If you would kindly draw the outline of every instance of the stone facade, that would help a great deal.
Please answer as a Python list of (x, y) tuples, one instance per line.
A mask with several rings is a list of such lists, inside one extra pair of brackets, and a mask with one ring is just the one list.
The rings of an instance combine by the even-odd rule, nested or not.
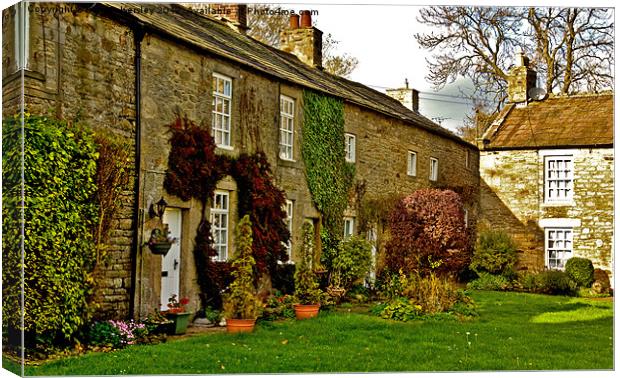
[[(492, 228), (506, 230), (519, 245), (519, 265), (522, 269), (533, 270), (542, 270), (545, 266), (545, 226), (566, 223), (573, 231), (573, 256), (590, 258), (597, 267), (613, 273), (613, 148), (579, 148), (567, 150), (540, 149), (535, 150), (482, 151), (480, 158), (481, 192), (481, 222)], [(572, 156), (574, 167), (574, 186), (573, 203), (566, 205), (550, 204), (545, 202), (544, 158), (549, 155)]]
[[(104, 266), (98, 284), (102, 317), (143, 317), (160, 305), (162, 258), (149, 252), (145, 244), (152, 230), (161, 226), (161, 219), (148, 215), (151, 205), (163, 197), (170, 207), (181, 210), (180, 296), (191, 298), (189, 310), (196, 311), (199, 304), (199, 291), (193, 253), (194, 236), (201, 216), (201, 205), (194, 201), (183, 201), (165, 192), (163, 185), (170, 150), (168, 126), (180, 113), (206, 127), (211, 127), (213, 106), (212, 86), (214, 73), (229, 77), (232, 83), (231, 112), (231, 148), (218, 148), (218, 153), (236, 156), (244, 152), (264, 151), (272, 167), (277, 184), (293, 203), (292, 245), (293, 259), (300, 245), (302, 223), (307, 219), (318, 221), (320, 216), (313, 204), (305, 177), (305, 167), (300, 151), (303, 119), (303, 95), (304, 87), (206, 51), (193, 48), (160, 31), (147, 30), (143, 38), (138, 40), (140, 47), (140, 115), (136, 115), (136, 48), (134, 26), (101, 7), (74, 7), (72, 12), (43, 14), (30, 18), (30, 63), (26, 71), (25, 100), (28, 110), (33, 114), (50, 112), (61, 118), (72, 119), (78, 116), (96, 131), (114, 133), (123, 137), (133, 146), (137, 144), (140, 170), (136, 178), (137, 193), (126, 192), (121, 214), (112, 233), (110, 258)], [(345, 130), (356, 136), (356, 182), (365, 182), (367, 196), (377, 198), (390, 194), (406, 195), (420, 187), (450, 187), (468, 192), (466, 204), (472, 225), (478, 215), (478, 152), (475, 147), (456, 138), (426, 129), (345, 100)], [(280, 95), (294, 100), (293, 159), (285, 160), (279, 157)], [(15, 93), (19, 76), (14, 67), (3, 72), (5, 80), (3, 114), (14, 114), (21, 94)], [(234, 243), (232, 230), (238, 219), (236, 212), (236, 183), (229, 177), (218, 183), (218, 189), (230, 192), (229, 235), (228, 244), (232, 250)], [(409, 150), (417, 153), (417, 171), (415, 176), (407, 175), (407, 160)], [(430, 157), (439, 160), (438, 180), (429, 180)], [(11, 56), (11, 45), (4, 40), (4, 56)], [(347, 215), (356, 216), (354, 202)], [(46, 4), (52, 9), (60, 4)], [(132, 252), (133, 243), (139, 247)]]
[[(3, 115), (8, 116), (18, 113), (21, 96), (21, 76), (23, 72), (24, 86), (23, 99), (26, 111), (32, 114), (45, 114), (67, 120), (78, 119), (91, 127), (97, 133), (113, 133), (125, 139), (132, 149), (131, 160), (136, 156), (133, 150), (135, 142), (134, 49), (133, 34), (129, 28), (105, 16), (83, 11), (74, 4), (44, 3), (33, 3), (29, 13), (29, 42), (27, 70), (18, 71), (14, 59), (14, 6), (3, 11), (4, 22), (3, 57)], [(106, 257), (98, 273), (99, 286), (95, 295), (100, 298), (97, 316), (108, 317), (129, 315), (132, 264), (131, 251), (136, 224), (133, 211), (135, 196), (134, 191), (126, 191), (123, 195), (119, 218), (115, 219)]]

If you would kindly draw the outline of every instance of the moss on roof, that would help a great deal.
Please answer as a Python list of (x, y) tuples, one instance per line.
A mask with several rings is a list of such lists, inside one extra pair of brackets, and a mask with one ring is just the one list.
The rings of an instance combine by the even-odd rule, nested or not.
[(485, 145), (486, 150), (548, 147), (546, 148), (574, 146), (608, 146), (613, 144), (613, 118), (614, 110), (612, 93), (586, 94), (568, 96), (552, 96), (544, 100), (531, 102), (523, 107), (519, 107), (514, 104), (507, 105), (500, 113), (493, 124), (485, 134), (485, 139), (489, 140)]

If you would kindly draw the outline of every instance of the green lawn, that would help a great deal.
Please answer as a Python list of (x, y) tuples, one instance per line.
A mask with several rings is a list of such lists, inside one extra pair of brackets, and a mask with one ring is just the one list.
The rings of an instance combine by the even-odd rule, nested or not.
[(613, 342), (612, 337), (613, 303), (580, 299), (517, 293), (474, 292), (473, 296), (478, 305), (480, 317), (470, 322), (446, 321), (422, 321), (403, 323), (388, 321), (365, 314), (339, 312), (325, 313), (313, 320), (280, 322), (261, 325), (255, 333), (247, 335), (211, 334), (154, 345), (133, 346), (113, 353), (93, 353), (52, 362), (39, 366), (26, 366), (25, 375), (191, 374), (322, 372), (512, 370), (613, 369)]

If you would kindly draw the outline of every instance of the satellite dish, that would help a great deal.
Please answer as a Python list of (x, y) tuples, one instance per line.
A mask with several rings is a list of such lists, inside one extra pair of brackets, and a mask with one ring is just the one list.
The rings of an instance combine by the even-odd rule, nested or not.
[(545, 89), (535, 87), (537, 88), (531, 88), (528, 92), (529, 97), (534, 100), (539, 101), (543, 100), (547, 97), (547, 93)]

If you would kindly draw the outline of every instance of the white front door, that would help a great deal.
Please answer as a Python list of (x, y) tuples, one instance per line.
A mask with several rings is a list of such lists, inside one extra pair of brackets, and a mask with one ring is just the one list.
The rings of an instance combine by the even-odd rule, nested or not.
[(170, 232), (170, 236), (176, 239), (171, 248), (166, 255), (162, 257), (161, 288), (161, 294), (160, 301), (162, 310), (167, 310), (168, 299), (175, 293), (177, 296), (177, 300), (179, 300), (180, 266), (181, 248), (180, 250), (181, 240), (181, 226), (182, 222), (181, 209), (173, 208), (167, 208), (164, 213), (162, 220), (164, 224), (167, 224)]

